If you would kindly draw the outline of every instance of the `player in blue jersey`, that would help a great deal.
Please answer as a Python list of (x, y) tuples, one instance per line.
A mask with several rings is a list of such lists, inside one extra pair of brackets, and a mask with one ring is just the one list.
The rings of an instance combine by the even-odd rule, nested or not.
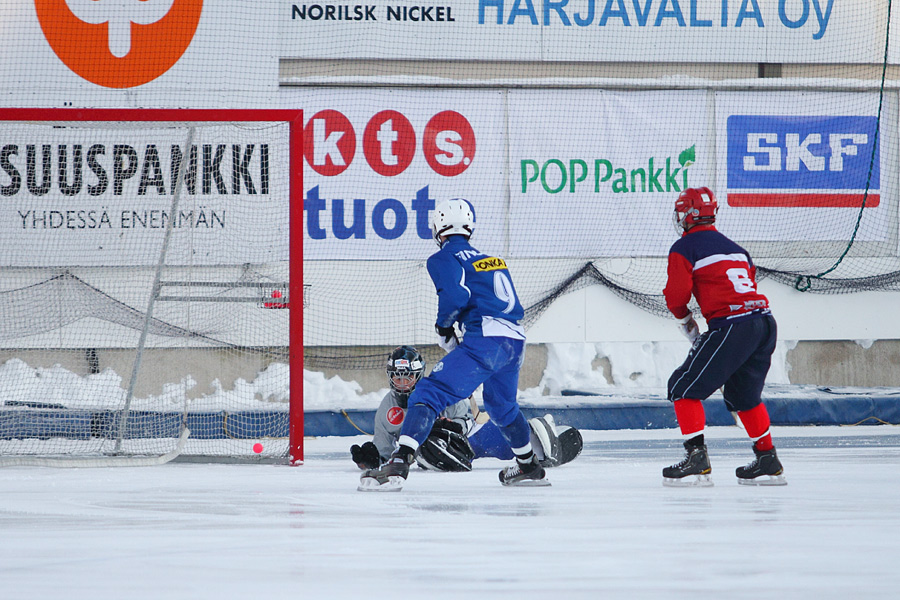
[[(402, 488), (417, 450), (429, 435), (436, 418), (447, 406), (468, 397), (482, 384), (485, 410), (511, 447), (516, 458), (515, 464), (502, 470), (498, 477), (503, 485), (549, 485), (544, 469), (539, 463), (530, 443), (530, 428), (516, 400), (519, 372), (524, 358), (525, 334), (519, 322), (524, 313), (505, 262), (502, 258), (486, 255), (469, 244), (475, 225), (475, 213), (471, 204), (462, 198), (439, 202), (432, 217), (432, 235), (440, 250), (427, 260), (427, 270), (433, 281), (438, 297), (438, 312), (435, 327), (439, 337), (439, 345), (449, 352), (416, 387), (409, 399), (409, 408), (402, 425), (398, 448), (384, 466), (363, 472), (358, 489), (362, 491), (393, 491)], [(464, 337), (458, 342), (455, 324)]]
[[(739, 483), (758, 485), (784, 485), (783, 469), (775, 450), (770, 432), (770, 418), (760, 397), (776, 343), (776, 323), (770, 312), (767, 298), (757, 291), (753, 261), (745, 250), (716, 229), (717, 200), (709, 187), (685, 189), (676, 200), (674, 220), (682, 235), (671, 247), (668, 259), (668, 279), (664, 292), (668, 308), (679, 321), (681, 330), (693, 345), (684, 363), (674, 371), (668, 382), (668, 398), (673, 404), (687, 454), (681, 462), (663, 469), (664, 486), (711, 485), (711, 467), (704, 439), (705, 417), (702, 401), (721, 387), (727, 408), (736, 413), (753, 443), (755, 461), (735, 471)], [(701, 335), (688, 305), (691, 296), (695, 297), (709, 329)]]

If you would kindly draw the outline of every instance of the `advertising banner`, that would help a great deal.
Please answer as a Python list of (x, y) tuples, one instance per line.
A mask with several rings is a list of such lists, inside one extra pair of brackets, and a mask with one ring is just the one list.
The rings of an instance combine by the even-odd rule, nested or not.
[(252, 3), (235, 0), (144, 0), (131, 2), (111, 0), (5, 0), (0, 3), (0, 22), (5, 51), (0, 54), (0, 81), (4, 81), (0, 102), (6, 106), (179, 107), (267, 107), (277, 89), (278, 67), (278, 43), (269, 33), (275, 19), (275, 0), (256, 0)]
[(770, 63), (878, 63), (883, 60), (888, 3), (877, 0), (842, 2), (831, 0), (478, 0), (462, 2), (427, 0), (413, 4), (377, 0), (364, 4), (281, 0), (279, 15), (283, 58), (377, 58), (449, 60), (683, 62)]
[(475, 205), (477, 247), (484, 252), (503, 252), (506, 241), (506, 184), (504, 95), (501, 91), (438, 90), (288, 89), (281, 95), (283, 107), (304, 109), (304, 259), (359, 259), (380, 260), (425, 259), (438, 248), (431, 240), (430, 216), (437, 200), (463, 197)]
[[(115, 123), (87, 125), (64, 123), (31, 124), (4, 122), (0, 142), (0, 236), (4, 238), (3, 266), (152, 266), (158, 263), (167, 226), (173, 229), (165, 262), (170, 265), (228, 265), (285, 261), (288, 255), (289, 126), (285, 124), (206, 125), (196, 128), (192, 138), (188, 128), (145, 123), (141, 129)], [(186, 174), (180, 190), (176, 183), (179, 168)], [(173, 214), (173, 197), (179, 201)]]
[[(882, 141), (886, 133), (894, 140), (894, 132), (878, 129), (878, 93), (807, 93), (789, 92), (755, 93), (716, 93), (718, 165), (725, 171), (719, 181), (720, 210), (727, 210), (727, 227), (738, 239), (758, 241), (848, 241), (855, 232), (856, 241), (885, 241), (891, 230), (891, 203), (882, 200)], [(856, 230), (859, 211), (863, 214)]]
[(713, 171), (708, 126), (708, 94), (701, 91), (618, 92), (592, 90), (552, 91), (548, 90), (509, 91), (510, 137), (510, 256), (551, 257), (584, 257), (665, 255), (677, 237), (671, 219), (675, 199), (683, 188), (708, 185)]

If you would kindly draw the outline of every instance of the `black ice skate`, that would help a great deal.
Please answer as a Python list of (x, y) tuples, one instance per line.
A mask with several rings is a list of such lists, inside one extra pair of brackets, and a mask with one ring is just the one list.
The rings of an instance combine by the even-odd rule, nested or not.
[(409, 473), (409, 464), (401, 456), (394, 456), (384, 465), (376, 469), (371, 469), (364, 471), (360, 478), (360, 483), (358, 487), (358, 491), (367, 491), (387, 492), (400, 491)]
[(693, 445), (685, 442), (684, 446), (687, 453), (682, 461), (674, 465), (662, 469), (663, 485), (670, 487), (708, 487), (714, 485), (710, 478), (711, 468), (706, 445)]
[(783, 467), (774, 448), (766, 451), (759, 451), (754, 446), (755, 459), (749, 464), (736, 469), (737, 480), (739, 484), (748, 485), (758, 485), (773, 486), (788, 485), (783, 475)]
[(500, 471), (499, 476), (500, 482), (505, 486), (551, 486), (550, 482), (546, 477), (546, 473), (544, 469), (537, 461), (536, 456), (531, 463), (522, 464), (517, 461), (511, 466), (507, 467)]

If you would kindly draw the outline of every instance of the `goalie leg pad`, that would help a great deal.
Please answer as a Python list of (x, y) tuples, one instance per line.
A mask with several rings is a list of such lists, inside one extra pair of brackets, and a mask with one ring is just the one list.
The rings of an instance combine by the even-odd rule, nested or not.
[(416, 456), (416, 460), (420, 467), (430, 470), (453, 472), (464, 472), (472, 470), (472, 461), (475, 457), (475, 453), (465, 436), (454, 431), (445, 429), (436, 429), (420, 446)]
[(532, 418), (528, 422), (532, 432), (532, 446), (536, 454), (541, 465), (545, 467), (550, 467), (558, 465), (560, 452), (558, 439), (555, 429), (555, 425), (552, 415), (548, 414), (543, 417)]
[(567, 426), (557, 426), (551, 414), (529, 420), (529, 424), (532, 430), (532, 445), (540, 463), (544, 468), (559, 466), (572, 461), (580, 454), (583, 448), (583, 438), (580, 432), (575, 428)]
[(566, 428), (558, 429), (558, 439), (560, 451), (559, 458), (559, 464), (562, 465), (572, 461), (583, 451), (583, 438), (579, 430), (573, 427)]

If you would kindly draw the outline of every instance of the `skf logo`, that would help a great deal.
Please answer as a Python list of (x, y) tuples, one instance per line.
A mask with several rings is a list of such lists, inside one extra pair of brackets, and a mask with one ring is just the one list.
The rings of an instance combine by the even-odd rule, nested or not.
[(880, 150), (876, 133), (877, 117), (850, 116), (844, 117), (802, 116), (787, 117), (734, 115), (727, 119), (728, 153), (727, 165), (728, 191), (727, 201), (730, 206), (749, 207), (861, 207), (867, 187), (866, 207), (876, 207), (880, 202)]
[(387, 412), (386, 418), (390, 424), (395, 425), (399, 425), (403, 422), (405, 415), (404, 409), (397, 407), (391, 407)]
[[(390, 177), (403, 173), (413, 161), (417, 150), (417, 133), (405, 114), (392, 110), (383, 110), (370, 118), (363, 131), (362, 146), (364, 157), (371, 169), (380, 175)], [(350, 166), (357, 153), (357, 134), (348, 118), (336, 110), (322, 110), (311, 117), (304, 129), (304, 155), (309, 166), (319, 174), (327, 177), (340, 175)], [(476, 147), (475, 135), (472, 126), (464, 116), (454, 111), (443, 111), (433, 116), (422, 131), (421, 150), (427, 163), (435, 173), (447, 177), (457, 176), (467, 169), (474, 158)]]
[(491, 257), (489, 258), (481, 259), (472, 263), (475, 270), (479, 272), (499, 270), (504, 270), (508, 268), (505, 262), (502, 258)]
[(109, 88), (131, 88), (152, 81), (167, 71), (179, 60), (190, 44), (198, 25), (202, 10), (203, 0), (35, 0), (36, 12), (46, 39), (58, 57), (69, 69), (90, 82)]

